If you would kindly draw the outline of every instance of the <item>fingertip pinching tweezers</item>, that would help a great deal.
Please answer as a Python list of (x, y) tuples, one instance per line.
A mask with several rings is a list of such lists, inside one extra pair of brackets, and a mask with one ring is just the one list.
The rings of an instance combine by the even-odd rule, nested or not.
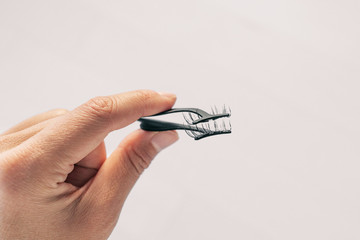
[[(185, 130), (188, 135), (196, 140), (211, 136), (222, 134), (227, 134), (231, 133), (231, 125), (229, 120), (228, 123), (224, 121), (219, 122), (219, 119), (228, 118), (231, 116), (231, 109), (224, 106), (220, 112), (216, 107), (212, 109), (212, 113), (209, 113), (201, 109), (197, 108), (175, 108), (153, 115), (146, 117), (141, 118), (137, 121), (141, 121), (140, 128), (147, 131), (157, 131), (180, 130)], [(186, 123), (183, 124), (158, 120), (150, 119), (148, 118), (162, 115), (171, 114), (173, 113), (182, 113)]]

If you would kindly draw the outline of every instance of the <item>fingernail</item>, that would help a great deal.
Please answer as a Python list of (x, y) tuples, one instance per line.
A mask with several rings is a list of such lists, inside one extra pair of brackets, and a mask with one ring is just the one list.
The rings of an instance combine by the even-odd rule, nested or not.
[(169, 146), (177, 141), (179, 137), (178, 138), (178, 134), (174, 131), (167, 131), (163, 132), (160, 132), (155, 135), (152, 139), (151, 142), (158, 152)]
[(176, 95), (172, 93), (164, 92), (158, 92), (159, 94), (160, 95), (171, 98), (176, 98)]

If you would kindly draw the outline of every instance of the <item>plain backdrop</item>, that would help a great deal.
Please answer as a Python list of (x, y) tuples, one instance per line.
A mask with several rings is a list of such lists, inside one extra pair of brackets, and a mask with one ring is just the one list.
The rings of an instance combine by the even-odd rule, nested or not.
[[(32, 115), (55, 108), (72, 109), (94, 96), (113, 94), (136, 89), (151, 89), (176, 93), (178, 97), (176, 107), (200, 107), (205, 109), (225, 104), (232, 109), (233, 134), (195, 141), (182, 132), (178, 143), (160, 154), (138, 182), (128, 198), (116, 227), (110, 239), (149, 240), (220, 239), (273, 240), (335, 240), (360, 239), (360, 16), (360, 2), (356, 0), (306, 0), (298, 1), (272, 0), (193, 0), (171, 1), (161, 0), (89, 1), (69, 0), (59, 1), (14, 1), (0, 0), (0, 132)], [(124, 136), (138, 127), (138, 122), (124, 129), (111, 133), (106, 140), (109, 154)]]

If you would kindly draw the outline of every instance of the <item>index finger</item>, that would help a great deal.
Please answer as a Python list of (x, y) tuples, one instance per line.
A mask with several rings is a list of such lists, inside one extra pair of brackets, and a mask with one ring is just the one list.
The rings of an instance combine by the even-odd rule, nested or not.
[(126, 126), (143, 116), (151, 115), (168, 109), (172, 107), (176, 100), (176, 96), (172, 94), (162, 94), (148, 90), (139, 90), (110, 96), (93, 98), (84, 104), (57, 119), (53, 124), (46, 127), (37, 135), (32, 138), (27, 144), (30, 150), (36, 149), (37, 152), (41, 152), (46, 160), (44, 161), (60, 161), (67, 166), (77, 163), (99, 145), (106, 135), (112, 131)]

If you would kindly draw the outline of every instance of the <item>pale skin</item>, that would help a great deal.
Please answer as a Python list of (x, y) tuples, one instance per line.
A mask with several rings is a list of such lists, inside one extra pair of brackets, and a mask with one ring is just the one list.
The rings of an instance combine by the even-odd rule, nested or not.
[(105, 149), (104, 138), (112, 131), (123, 128), (143, 116), (151, 115), (169, 109), (174, 105), (176, 98), (174, 94), (161, 94), (148, 90), (139, 90), (105, 97), (98, 97), (90, 100), (72, 111), (56, 110), (37, 115), (17, 125), (0, 135), (0, 239), (8, 240), (19, 239), (53, 239), (107, 239), (115, 226), (124, 203), (130, 191), (141, 174), (149, 165), (152, 160), (161, 150), (175, 142), (179, 138), (175, 131), (159, 132), (149, 132), (138, 130), (127, 136), (107, 158)]

